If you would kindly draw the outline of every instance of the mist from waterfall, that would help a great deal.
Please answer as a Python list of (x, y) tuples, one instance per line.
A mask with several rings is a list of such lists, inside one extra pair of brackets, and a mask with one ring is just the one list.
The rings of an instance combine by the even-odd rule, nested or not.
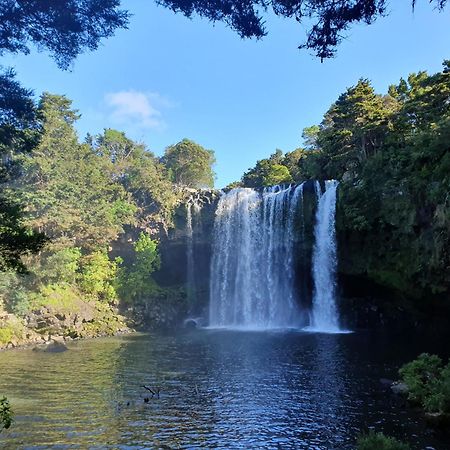
[(325, 181), (325, 190), (322, 194), (320, 183), (316, 182), (315, 189), (318, 201), (314, 231), (314, 235), (315, 241), (313, 249), (312, 261), (313, 283), (314, 281), (311, 323), (311, 329), (315, 331), (332, 332), (340, 331), (336, 301), (336, 283), (337, 253), (335, 223), (336, 197), (338, 182), (334, 180)]
[(261, 193), (249, 188), (237, 188), (221, 196), (216, 211), (210, 289), (210, 308), (209, 323), (211, 327), (232, 327), (248, 329), (264, 329), (298, 327), (300, 322), (300, 311), (296, 297), (294, 263), (294, 240), (297, 230), (299, 207), (303, 200), (303, 184), (296, 186), (282, 187), (278, 186), (267, 188)]

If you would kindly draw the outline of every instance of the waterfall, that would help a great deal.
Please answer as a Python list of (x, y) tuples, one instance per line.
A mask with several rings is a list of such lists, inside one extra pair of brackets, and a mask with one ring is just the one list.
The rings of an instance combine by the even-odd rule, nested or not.
[(211, 268), (210, 297), (210, 312), (209, 321), (211, 327), (239, 327), (250, 329), (284, 328), (298, 326), (300, 315), (295, 289), (294, 257), (295, 259), (294, 238), (296, 234), (298, 205), (303, 199), (303, 183), (302, 185), (285, 187), (278, 186), (267, 188), (261, 193), (249, 188), (237, 188), (221, 196), (216, 210)]
[(336, 279), (337, 257), (335, 222), (336, 200), (336, 194), (338, 183), (336, 180), (325, 181), (325, 191), (322, 195), (320, 184), (316, 182), (315, 187), (318, 203), (316, 214), (316, 220), (314, 232), (315, 243), (313, 248), (312, 265), (313, 280), (314, 286), (313, 297), (312, 320), (311, 328), (318, 331), (331, 332), (339, 331), (339, 324), (336, 303)]
[(190, 198), (186, 206), (186, 235), (187, 269), (187, 282), (186, 284), (188, 300), (192, 305), (192, 302), (195, 298), (195, 289), (196, 285), (195, 280), (195, 271), (194, 250), (193, 227), (193, 215), (192, 213), (193, 211), (195, 216), (200, 210), (200, 205)]

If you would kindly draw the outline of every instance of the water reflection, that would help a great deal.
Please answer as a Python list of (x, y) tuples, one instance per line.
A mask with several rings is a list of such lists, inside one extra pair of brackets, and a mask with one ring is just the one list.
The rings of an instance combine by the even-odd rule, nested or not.
[[(418, 434), (417, 441), (441, 448), (439, 439), (422, 433), (420, 420), (407, 411), (402, 412), (406, 416), (398, 420), (399, 405), (392, 403), (391, 397), (380, 391), (378, 378), (396, 369), (389, 355), (385, 355), (369, 336), (302, 333), (251, 333), (204, 330), (178, 336), (149, 336), (141, 335), (73, 343), (69, 351), (61, 354), (38, 353), (30, 351), (5, 352), (0, 354), (0, 392), (8, 395), (16, 411), (16, 422), (11, 431), (0, 435), (0, 446), (13, 449), (80, 448), (139, 449), (167, 446), (171, 448), (272, 448), (341, 449), (352, 448), (355, 436), (360, 429), (376, 424), (400, 437)], [(160, 397), (151, 397), (142, 385), (162, 388)]]

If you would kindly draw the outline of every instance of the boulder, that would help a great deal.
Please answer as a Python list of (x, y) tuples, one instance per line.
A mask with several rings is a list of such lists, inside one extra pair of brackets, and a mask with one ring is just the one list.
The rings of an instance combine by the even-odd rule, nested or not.
[(63, 352), (68, 350), (67, 346), (65, 345), (63, 341), (52, 339), (50, 342), (44, 345), (39, 345), (33, 348), (33, 351), (45, 352), (54, 353), (58, 353)]
[(401, 395), (406, 395), (409, 393), (409, 389), (407, 385), (405, 383), (401, 382), (395, 382), (391, 384), (391, 389), (394, 394)]

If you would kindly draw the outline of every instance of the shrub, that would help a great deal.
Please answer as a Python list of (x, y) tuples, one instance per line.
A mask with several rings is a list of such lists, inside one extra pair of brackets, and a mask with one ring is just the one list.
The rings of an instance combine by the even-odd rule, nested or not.
[(442, 361), (438, 356), (425, 353), (423, 353), (415, 360), (404, 365), (399, 371), (402, 381), (408, 386), (409, 392), (408, 396), (409, 400), (419, 404), (424, 405), (425, 401), (431, 396), (437, 381), (440, 377), (442, 369)]
[(157, 242), (151, 239), (149, 235), (145, 233), (141, 233), (138, 240), (134, 245), (134, 262), (130, 268), (124, 268), (119, 272), (118, 283), (118, 290), (121, 298), (125, 304), (136, 304), (145, 302), (149, 298), (153, 297), (158, 290), (156, 283), (152, 278), (151, 273), (160, 268), (160, 256), (157, 247)]
[(57, 283), (62, 282), (71, 283), (75, 282), (78, 267), (78, 263), (81, 256), (81, 250), (76, 247), (70, 247), (62, 249), (50, 254), (45, 255), (41, 262), (41, 268), (37, 273), (41, 280), (44, 284)]
[(41, 287), (39, 292), (33, 295), (31, 302), (34, 308), (45, 307), (51, 307), (62, 312), (72, 313), (78, 311), (80, 298), (78, 293), (72, 286), (62, 283), (60, 284), (52, 284)]
[(81, 263), (80, 285), (83, 291), (90, 295), (107, 302), (113, 302), (118, 298), (114, 287), (114, 282), (117, 275), (119, 261), (111, 261), (105, 251), (96, 251), (82, 258)]
[(15, 291), (10, 294), (9, 304), (11, 312), (20, 317), (24, 317), (28, 313), (30, 312), (31, 306), (30, 301), (29, 294), (26, 290), (19, 286)]
[(408, 386), (409, 392), (408, 398), (412, 401), (421, 405), (428, 412), (450, 414), (450, 362), (444, 367), (441, 359), (437, 355), (421, 354), (417, 359), (404, 365), (399, 371), (403, 382)]
[(449, 414), (450, 412), (450, 363), (442, 369), (439, 377), (435, 381), (431, 383), (429, 396), (425, 397), (424, 404), (425, 409), (429, 412), (436, 412), (440, 413)]
[(360, 436), (357, 441), (357, 450), (409, 450), (410, 446), (392, 437), (385, 436), (383, 433), (379, 432), (369, 431), (368, 433)]
[(4, 429), (8, 429), (11, 425), (13, 421), (13, 413), (9, 402), (7, 398), (6, 397), (2, 397), (1, 399), (0, 397), (0, 432)]
[(5, 327), (0, 327), (0, 344), (6, 344), (9, 342), (10, 342), (14, 335), (13, 329), (11, 327), (7, 326)]

